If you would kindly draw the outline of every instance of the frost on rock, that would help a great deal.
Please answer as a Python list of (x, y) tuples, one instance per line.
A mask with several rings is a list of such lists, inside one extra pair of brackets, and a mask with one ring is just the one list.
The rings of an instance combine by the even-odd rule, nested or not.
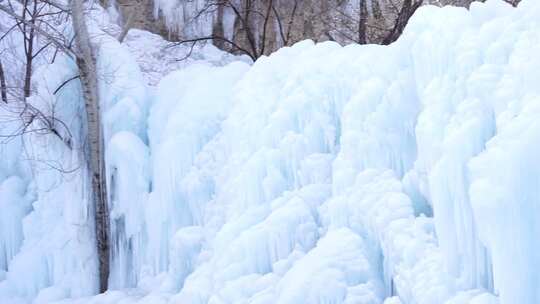
[[(1, 240), (0, 245), (20, 251), (7, 262), (8, 272), (0, 272), (0, 295), (13, 288), (27, 298), (63, 300), (57, 303), (172, 303), (217, 304), (228, 303), (491, 304), (540, 303), (539, 255), (534, 238), (540, 233), (538, 180), (540, 176), (539, 148), (540, 74), (540, 3), (524, 0), (516, 9), (498, 0), (472, 4), (471, 9), (423, 7), (414, 15), (401, 38), (391, 46), (353, 45), (343, 47), (331, 42), (316, 44), (308, 40), (260, 58), (251, 67), (240, 61), (221, 66), (201, 60), (163, 78), (151, 95), (127, 49), (113, 43), (101, 52), (101, 69), (117, 71), (118, 77), (101, 85), (104, 108), (112, 246), (110, 292), (86, 298), (59, 282), (39, 281), (50, 276), (43, 275), (23, 282), (25, 267), (44, 267), (26, 247), (35, 240), (50, 240), (35, 222), (46, 215), (42, 196), (34, 203), (32, 212), (24, 218), (22, 239), (16, 224), (0, 217), (15, 238)], [(71, 214), (58, 212), (71, 209), (58, 202), (47, 225)], [(26, 196), (24, 187), (9, 186), (10, 197)], [(2, 183), (19, 183), (11, 171), (0, 176)], [(122, 60), (113, 60), (115, 51), (123, 53)], [(92, 286), (94, 279), (76, 286)], [(14, 205), (1, 197), (2, 206)], [(59, 258), (72, 257), (67, 250)], [(87, 272), (77, 278), (89, 278)]]

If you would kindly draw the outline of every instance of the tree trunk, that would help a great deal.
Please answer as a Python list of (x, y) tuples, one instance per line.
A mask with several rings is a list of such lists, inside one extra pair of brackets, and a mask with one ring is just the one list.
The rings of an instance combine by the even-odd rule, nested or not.
[(0, 61), (0, 85), (1, 99), (4, 103), (8, 103), (7, 96), (7, 86), (4, 72), (3, 67), (1, 60)]
[(133, 10), (128, 16), (126, 21), (123, 26), (122, 31), (119, 36), (118, 39), (119, 42), (122, 43), (127, 35), (132, 26), (133, 21), (135, 12)]
[(367, 0), (360, 0), (360, 6), (358, 31), (358, 43), (361, 44), (366, 44), (367, 42), (367, 22), (368, 17)]
[(27, 53), (26, 55), (25, 74), (23, 91), (24, 97), (29, 97), (31, 94), (31, 86), (32, 72), (33, 58), (31, 53), (33, 50), (33, 38), (28, 43), (29, 47), (28, 48), (30, 53)]
[[(221, 6), (217, 7), (217, 13), (216, 20), (213, 24), (212, 31), (212, 36), (225, 37), (226, 37), (224, 32), (223, 21), (224, 11), (225, 7), (224, 6)], [(231, 47), (228, 45), (226, 45), (224, 41), (220, 40), (213, 40), (212, 43), (217, 47), (223, 50), (226, 48), (224, 47)]]
[(393, 27), (391, 31), (385, 38), (382, 43), (384, 45), (388, 45), (397, 40), (401, 35), (409, 20), (414, 13), (422, 4), (424, 0), (404, 0), (402, 7), (398, 14)]
[(23, 39), (25, 39), (25, 58), (26, 62), (25, 67), (25, 73), (23, 91), (23, 96), (26, 98), (30, 96), (31, 94), (32, 66), (33, 68), (33, 53), (35, 34), (35, 14), (37, 14), (37, 1), (33, 3), (33, 9), (31, 13), (29, 6), (32, 5), (26, 0), (23, 4), (23, 18), (28, 15), (32, 19), (30, 19), (28, 24), (30, 28), (28, 30), (26, 22), (23, 27), (24, 31), (23, 35), (24, 35)]
[(107, 201), (104, 159), (104, 151), (101, 125), (96, 64), (92, 51), (88, 29), (84, 18), (84, 11), (83, 0), (71, 0), (72, 18), (78, 52), (77, 63), (82, 86), (87, 118), (87, 153), (92, 185), (92, 197), (94, 206), (95, 216), (96, 241), (99, 266), (100, 293), (106, 291), (108, 286), (109, 266), (109, 238)]

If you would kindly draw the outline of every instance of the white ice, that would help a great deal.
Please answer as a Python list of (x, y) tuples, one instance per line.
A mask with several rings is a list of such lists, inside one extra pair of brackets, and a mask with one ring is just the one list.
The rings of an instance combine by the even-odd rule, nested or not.
[[(154, 89), (145, 84), (154, 81), (159, 69), (141, 68), (142, 54), (131, 55), (135, 43), (104, 42), (100, 54), (100, 70), (112, 77), (100, 84), (106, 138), (112, 249), (110, 291), (95, 297), (95, 258), (92, 227), (83, 193), (81, 172), (44, 192), (44, 181), (55, 182), (61, 175), (43, 172), (32, 178), (3, 163), (0, 167), (0, 205), (13, 216), (0, 216), (0, 247), (0, 298), (61, 303), (227, 303), (504, 304), (540, 302), (540, 256), (535, 239), (539, 233), (540, 129), (540, 2), (524, 0), (517, 9), (497, 0), (472, 4), (471, 9), (423, 7), (414, 15), (400, 40), (389, 46), (364, 46), (304, 41), (261, 58), (250, 67), (240, 60), (226, 64), (197, 60), (164, 77)], [(52, 66), (59, 81), (74, 71), (73, 67)], [(61, 98), (78, 98), (75, 84)], [(51, 152), (71, 157), (57, 142)], [(136, 32), (132, 40), (146, 36)]]

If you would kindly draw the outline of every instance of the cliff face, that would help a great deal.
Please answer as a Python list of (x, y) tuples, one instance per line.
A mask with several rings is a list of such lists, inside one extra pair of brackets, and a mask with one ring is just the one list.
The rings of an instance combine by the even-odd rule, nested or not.
[(105, 7), (113, 10), (118, 13), (118, 23), (125, 24), (129, 18), (131, 27), (145, 30), (167, 37), (169, 36), (169, 31), (163, 19), (155, 16), (154, 13), (154, 0), (101, 0), (101, 4)]
[[(242, 48), (256, 56), (273, 52), (280, 47), (306, 39), (317, 41), (333, 40), (342, 44), (355, 43), (382, 43), (393, 29), (401, 9), (406, 2), (417, 2), (418, 0), (248, 0), (229, 0), (225, 1), (205, 0), (102, 0), (104, 5), (117, 11), (119, 15), (119, 23), (126, 23), (130, 20), (130, 26), (157, 33), (170, 40), (177, 41), (202, 38), (202, 41), (210, 41), (219, 47), (229, 51), (242, 53)], [(423, 0), (426, 4), (468, 6), (473, 0)], [(219, 39), (207, 40), (211, 37), (219, 37)]]

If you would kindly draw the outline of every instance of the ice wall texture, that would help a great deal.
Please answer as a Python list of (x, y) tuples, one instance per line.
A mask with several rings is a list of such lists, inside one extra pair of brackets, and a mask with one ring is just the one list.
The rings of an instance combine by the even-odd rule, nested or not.
[(382, 303), (444, 303), (535, 303), (539, 300), (534, 243), (537, 195), (534, 185), (540, 173), (535, 165), (535, 104), (539, 94), (536, 52), (539, 46), (539, 5), (533, 1), (524, 2), (517, 10), (497, 0), (466, 9), (425, 7), (415, 15), (402, 38), (392, 46), (339, 46), (333, 43), (314, 44), (307, 41), (260, 59), (246, 72), (237, 64), (221, 68), (198, 66), (173, 74), (160, 83), (149, 120), (152, 183), (144, 222), (147, 238), (136, 282), (151, 294), (132, 301), (150, 301), (159, 295), (163, 301), (197, 303)]
[[(85, 110), (78, 81), (65, 81), (71, 79), (78, 73), (75, 63), (66, 56), (59, 55), (53, 64), (43, 66), (32, 75), (37, 93), (26, 100), (47, 117), (55, 117), (57, 136), (49, 132), (43, 132), (43, 127), (37, 119), (30, 127), (28, 134), (11, 139), (1, 146), (0, 177), (0, 297), (0, 303), (48, 303), (67, 298), (76, 298), (93, 295), (98, 291), (98, 280), (93, 207), (91, 203), (91, 189), (84, 155), (85, 137)], [(114, 197), (109, 200), (112, 214), (111, 227), (117, 229), (124, 228), (116, 220), (117, 209), (125, 212), (125, 203), (136, 205), (140, 188), (147, 192), (148, 184), (145, 178), (144, 169), (148, 158), (145, 153), (147, 140), (146, 131), (147, 110), (149, 103), (146, 85), (135, 61), (129, 52), (112, 37), (105, 35), (96, 24), (90, 23), (90, 29), (100, 47), (96, 51), (98, 61), (99, 89), (103, 119), (104, 140), (107, 146), (106, 159), (109, 185), (124, 191), (128, 185), (132, 195), (128, 197), (122, 197), (124, 205), (118, 204)], [(121, 236), (114, 235), (111, 239), (117, 246), (112, 249), (113, 255), (111, 278), (123, 271), (130, 254), (118, 249), (131, 247), (132, 231), (124, 230)], [(2, 134), (11, 134), (9, 128), (21, 127), (18, 113), (8, 104), (0, 109), (3, 121)], [(125, 175), (117, 176), (118, 167), (124, 172), (139, 177), (137, 181), (126, 179)], [(115, 194), (114, 189), (109, 189), (109, 193)]]
[[(55, 95), (53, 90), (76, 73), (76, 67), (60, 55), (54, 64), (41, 67), (33, 76), (36, 83), (37, 94), (26, 101), (45, 115), (52, 115), (51, 111), (55, 109), (54, 117), (69, 127), (70, 132), (58, 125), (58, 134), (70, 141), (62, 141), (56, 135), (39, 132), (44, 127), (36, 120), (29, 128), (29, 133), (22, 137), (17, 137), (2, 146), (5, 151), (12, 151), (2, 161), (7, 163), (7, 171), (1, 172), (9, 175), (0, 188), (0, 204), (2, 208), (0, 219), (1, 233), (7, 261), (0, 287), (0, 302), (7, 303), (25, 302), (29, 298), (34, 298), (38, 304), (48, 300), (82, 296), (94, 294), (98, 286), (95, 283), (96, 268), (93, 220), (88, 195), (88, 184), (85, 179), (86, 171), (80, 150), (83, 140), (83, 123), (77, 114), (82, 112), (83, 103), (80, 97), (80, 88), (77, 82), (69, 83)], [(3, 117), (12, 117), (7, 123), (18, 129), (20, 122), (8, 104)], [(10, 245), (15, 248), (16, 252), (10, 251)]]
[[(271, 303), (326, 302), (375, 303), (394, 294), (404, 303), (490, 303), (534, 303), (540, 301), (535, 266), (539, 261), (534, 250), (538, 197), (534, 185), (540, 173), (535, 165), (534, 110), (539, 91), (536, 53), (539, 46), (539, 5), (529, 0), (515, 10), (497, 0), (466, 9), (424, 7), (414, 17), (402, 38), (392, 46), (350, 46), (343, 48), (331, 43), (313, 45), (307, 41), (259, 60), (235, 86), (231, 108), (218, 133), (188, 165), (188, 181), (173, 179), (170, 195), (179, 195), (176, 205), (192, 205), (183, 216), (203, 219), (190, 222), (204, 231), (194, 257), (188, 258), (192, 273), (184, 276), (175, 299), (193, 303)], [(361, 238), (352, 254), (360, 260), (339, 264), (348, 258), (327, 252), (326, 246), (338, 247), (345, 234)], [(170, 151), (198, 150), (198, 146), (182, 140)], [(325, 265), (321, 252), (334, 262)], [(151, 123), (150, 128), (159, 131), (162, 127)], [(185, 188), (186, 183), (197, 187)]]
[[(499, 1), (472, 4), (471, 9), (422, 7), (411, 20), (403, 36), (392, 46), (319, 44), (305, 41), (262, 58), (250, 67), (238, 61), (221, 68), (202, 63), (171, 74), (162, 80), (153, 96), (138, 90), (140, 84), (133, 61), (118, 65), (128, 67), (124, 75), (111, 82), (103, 98), (116, 96), (106, 108), (107, 152), (111, 208), (112, 264), (110, 284), (114, 291), (88, 298), (65, 300), (59, 303), (312, 303), (507, 304), (540, 302), (539, 254), (535, 244), (540, 227), (538, 182), (540, 177), (538, 112), (540, 108), (540, 3), (528, 0), (515, 9)], [(113, 52), (103, 56), (102, 67), (114, 66)], [(132, 88), (116, 94), (116, 87)]]

